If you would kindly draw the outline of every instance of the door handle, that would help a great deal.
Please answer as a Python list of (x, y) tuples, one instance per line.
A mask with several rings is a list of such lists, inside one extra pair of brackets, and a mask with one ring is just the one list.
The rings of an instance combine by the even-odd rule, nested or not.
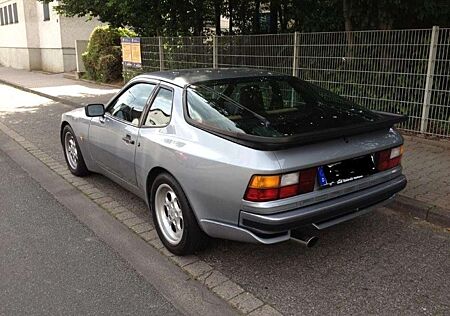
[(131, 137), (128, 133), (126, 136), (121, 139), (128, 144), (134, 145), (135, 143), (135, 141), (131, 139)]

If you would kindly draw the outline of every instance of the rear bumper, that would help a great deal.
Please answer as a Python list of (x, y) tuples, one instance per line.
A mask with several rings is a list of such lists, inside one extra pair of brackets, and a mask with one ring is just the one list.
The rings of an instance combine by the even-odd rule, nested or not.
[(405, 176), (399, 175), (393, 179), (371, 187), (315, 204), (275, 214), (257, 214), (246, 211), (241, 211), (240, 214), (239, 226), (244, 229), (249, 230), (258, 235), (262, 235), (287, 232), (292, 229), (313, 224), (318, 228), (324, 228), (352, 218), (364, 214), (363, 210), (367, 209), (380, 204), (388, 200), (405, 187), (407, 182)]

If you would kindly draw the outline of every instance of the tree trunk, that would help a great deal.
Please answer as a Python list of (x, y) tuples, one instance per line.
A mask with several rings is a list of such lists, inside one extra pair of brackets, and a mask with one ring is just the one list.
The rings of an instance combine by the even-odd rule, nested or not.
[(214, 17), (215, 23), (216, 35), (219, 36), (221, 35), (221, 0), (215, 0), (214, 3)]
[(253, 33), (255, 34), (259, 34), (260, 32), (260, 0), (256, 0), (255, 3), (255, 5), (253, 17)]
[(350, 32), (353, 31), (352, 19), (351, 8), (351, 0), (343, 0), (343, 11), (345, 26), (345, 30), (346, 32)]
[(229, 34), (232, 35), (233, 33), (233, 11), (234, 9), (233, 4), (233, 0), (229, 0), (229, 30)]
[(343, 0), (343, 11), (345, 26), (348, 48), (348, 55), (350, 56), (352, 55), (351, 50), (352, 52), (353, 40), (353, 33), (352, 35), (353, 28), (352, 19), (351, 4), (351, 0)]
[(283, 4), (279, 4), (278, 13), (279, 11), (279, 17), (281, 29), (281, 33), (285, 33), (287, 29), (287, 24), (285, 14), (286, 14), (285, 7)]
[(278, 29), (278, 6), (276, 2), (276, 1), (271, 0), (270, 3), (270, 18), (269, 33), (273, 33), (271, 34), (277, 33)]

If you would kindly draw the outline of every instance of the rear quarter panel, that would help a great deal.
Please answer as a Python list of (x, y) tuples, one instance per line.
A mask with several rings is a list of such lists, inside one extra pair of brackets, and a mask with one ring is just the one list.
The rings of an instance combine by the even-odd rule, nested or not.
[(258, 173), (272, 173), (278, 171), (280, 166), (275, 156), (272, 152), (257, 151), (231, 142), (206, 132), (190, 125), (184, 120), (182, 105), (183, 90), (179, 87), (175, 92), (172, 117), (169, 126), (162, 128), (141, 128), (135, 161), (138, 186), (149, 189), (146, 185), (147, 177), (150, 171), (155, 167), (163, 168), (173, 175), (180, 184), (186, 194), (197, 219), (213, 219), (237, 225), (243, 197), (251, 176)]

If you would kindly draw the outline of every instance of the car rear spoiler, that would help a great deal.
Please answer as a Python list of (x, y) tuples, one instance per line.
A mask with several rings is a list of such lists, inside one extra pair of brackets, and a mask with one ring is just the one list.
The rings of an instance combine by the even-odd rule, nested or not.
[(215, 135), (231, 141), (254, 149), (267, 151), (272, 150), (280, 150), (302, 145), (314, 143), (371, 132), (379, 130), (388, 129), (392, 128), (396, 124), (401, 123), (407, 120), (407, 116), (378, 111), (372, 111), (380, 116), (379, 120), (372, 122), (366, 122), (343, 127), (324, 129), (319, 131), (309, 132), (291, 136), (281, 137), (271, 137), (259, 136), (230, 132), (205, 125), (188, 118), (188, 122), (192, 125)]

